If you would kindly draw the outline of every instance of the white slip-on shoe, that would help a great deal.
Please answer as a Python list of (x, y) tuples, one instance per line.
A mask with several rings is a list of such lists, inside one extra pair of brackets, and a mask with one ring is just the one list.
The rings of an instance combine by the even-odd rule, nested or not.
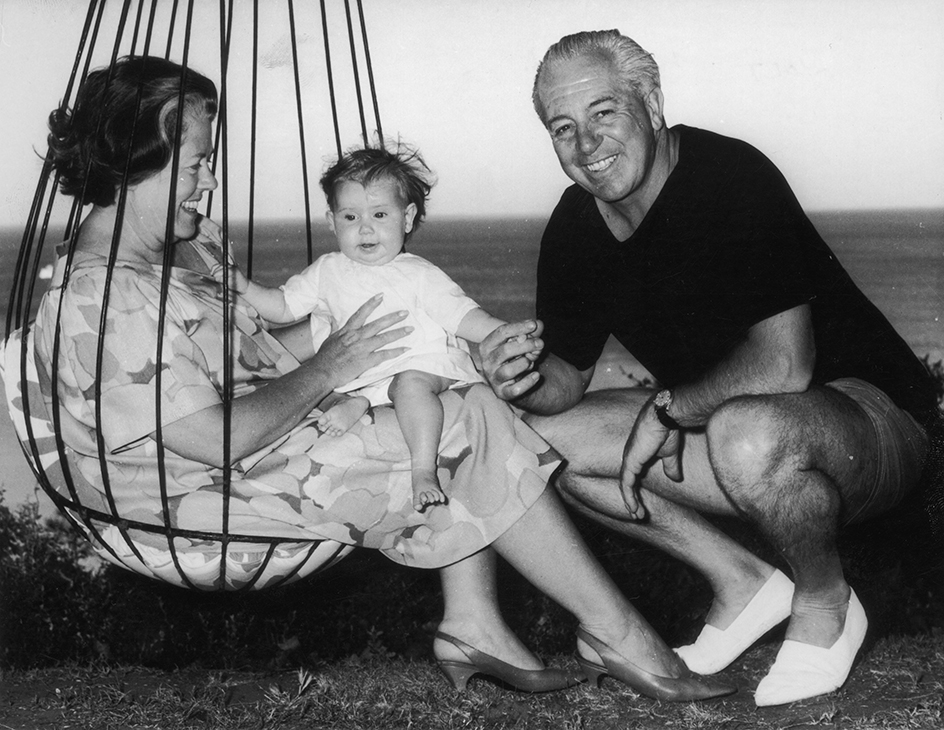
[(698, 674), (707, 675), (717, 673), (729, 665), (763, 635), (790, 616), (794, 584), (782, 571), (776, 570), (727, 629), (721, 630), (706, 624), (693, 644), (679, 647), (674, 650), (690, 670)]
[(864, 641), (868, 625), (866, 614), (856, 594), (852, 592), (850, 598), (842, 634), (836, 642), (828, 649), (785, 639), (771, 669), (758, 685), (755, 694), (756, 706), (780, 705), (829, 693), (839, 688), (847, 678), (859, 649)]

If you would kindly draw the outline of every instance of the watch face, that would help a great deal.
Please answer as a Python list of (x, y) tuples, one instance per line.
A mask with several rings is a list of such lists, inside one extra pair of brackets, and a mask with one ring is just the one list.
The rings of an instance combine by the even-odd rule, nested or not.
[(666, 409), (671, 403), (673, 398), (671, 391), (666, 389), (658, 392), (653, 402), (656, 407), (662, 409)]

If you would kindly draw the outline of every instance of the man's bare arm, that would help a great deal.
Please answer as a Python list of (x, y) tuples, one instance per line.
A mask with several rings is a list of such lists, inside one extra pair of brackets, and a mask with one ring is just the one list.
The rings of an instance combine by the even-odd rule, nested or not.
[(775, 315), (752, 326), (744, 341), (697, 382), (681, 385), (673, 390), (673, 402), (667, 413), (682, 426), (702, 426), (720, 404), (737, 395), (787, 393), (803, 392), (809, 387), (815, 362), (815, 346), (809, 305), (805, 304)]
[(480, 353), (485, 377), (499, 397), (533, 413), (547, 415), (564, 411), (579, 402), (592, 378), (594, 367), (581, 371), (552, 354), (544, 354), (542, 339), (543, 325), (538, 319), (507, 324), (497, 329), (481, 342)]

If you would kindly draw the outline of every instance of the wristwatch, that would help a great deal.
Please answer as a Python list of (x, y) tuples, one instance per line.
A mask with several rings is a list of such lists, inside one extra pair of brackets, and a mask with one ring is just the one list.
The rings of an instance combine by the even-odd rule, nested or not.
[(682, 429), (680, 424), (671, 417), (667, 411), (673, 401), (673, 394), (671, 390), (667, 389), (663, 389), (657, 393), (653, 400), (653, 404), (656, 415), (661, 424), (669, 429), (676, 430)]

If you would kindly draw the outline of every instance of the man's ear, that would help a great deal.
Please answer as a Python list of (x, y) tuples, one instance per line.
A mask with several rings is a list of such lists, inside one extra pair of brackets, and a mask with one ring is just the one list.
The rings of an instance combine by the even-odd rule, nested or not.
[(405, 226), (405, 233), (410, 233), (413, 229), (414, 220), (417, 213), (417, 207), (414, 203), (410, 203), (404, 210)]
[(334, 219), (334, 215), (332, 211), (328, 209), (325, 215), (329, 228), (332, 233), (336, 233), (335, 228)]
[(657, 131), (661, 129), (665, 124), (663, 112), (664, 98), (661, 88), (655, 87), (649, 93), (644, 101), (649, 115), (653, 130)]

